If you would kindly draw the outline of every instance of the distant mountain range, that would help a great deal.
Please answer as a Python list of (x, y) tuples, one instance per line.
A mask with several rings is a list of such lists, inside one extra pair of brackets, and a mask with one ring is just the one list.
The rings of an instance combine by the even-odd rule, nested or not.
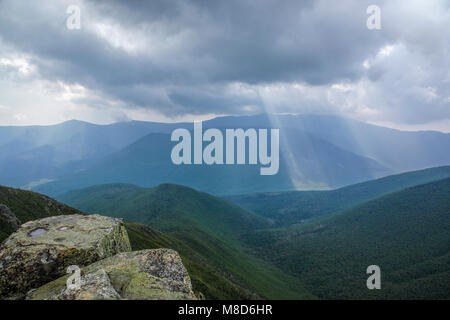
[(276, 176), (259, 176), (259, 165), (231, 166), (175, 166), (170, 159), (170, 150), (176, 144), (170, 141), (170, 133), (177, 128), (193, 129), (192, 123), (159, 123), (134, 121), (107, 125), (96, 125), (78, 121), (69, 121), (55, 126), (0, 127), (0, 148), (6, 152), (0, 153), (0, 184), (31, 189), (51, 195), (99, 184), (120, 182), (150, 187), (165, 183), (181, 184), (218, 195), (227, 195), (260, 192), (298, 190), (320, 190), (340, 187), (381, 177), (389, 174), (450, 164), (450, 135), (437, 132), (405, 132), (381, 127), (343, 118), (326, 116), (258, 115), (235, 117), (221, 117), (203, 122), (203, 128), (280, 128), (280, 170)]
[(246, 193), (250, 192), (292, 190), (299, 188), (325, 189), (331, 186), (338, 186), (368, 179), (382, 175), (389, 172), (374, 161), (343, 150), (327, 142), (301, 132), (297, 132), (295, 144), (286, 148), (280, 147), (280, 168), (277, 175), (269, 176), (261, 176), (259, 166), (255, 165), (182, 165), (178, 166), (173, 164), (170, 157), (172, 145), (169, 134), (152, 133), (146, 136), (122, 150), (104, 158), (80, 172), (64, 176), (60, 180), (36, 187), (35, 190), (47, 194), (54, 195), (67, 191), (97, 184), (120, 182), (149, 187), (167, 182), (185, 185), (204, 191), (219, 195)]

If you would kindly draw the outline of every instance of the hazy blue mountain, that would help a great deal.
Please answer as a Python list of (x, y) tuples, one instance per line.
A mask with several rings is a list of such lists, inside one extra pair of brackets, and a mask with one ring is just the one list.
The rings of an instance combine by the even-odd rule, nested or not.
[(298, 223), (310, 218), (321, 216), (338, 212), (375, 198), (410, 187), (443, 179), (450, 178), (450, 166), (440, 167), (394, 175), (329, 191), (297, 191), (287, 192), (265, 193), (231, 196), (225, 198), (246, 209), (259, 215), (271, 219), (281, 225), (288, 225)]
[[(403, 132), (338, 117), (303, 115), (258, 115), (254, 116), (222, 117), (203, 122), (204, 128), (281, 128), (281, 144), (285, 146), (282, 156), (285, 173), (279, 173), (280, 177), (257, 180), (261, 185), (260, 189), (246, 187), (241, 190), (230, 189), (225, 193), (268, 191), (336, 187), (351, 183), (367, 180), (384, 175), (450, 164), (450, 135), (437, 132)], [(0, 183), (13, 186), (30, 188), (40, 183), (52, 180), (64, 180), (69, 176), (84, 170), (92, 170), (96, 164), (111, 161), (110, 156), (123, 151), (133, 143), (151, 133), (162, 133), (167, 134), (180, 127), (192, 129), (192, 123), (159, 123), (134, 121), (105, 125), (96, 125), (76, 120), (50, 126), (0, 127), (0, 148), (5, 151), (0, 153)], [(253, 175), (257, 170), (232, 169), (237, 173), (231, 174), (226, 170), (209, 169), (200, 174), (210, 177), (210, 170), (219, 172), (212, 176), (227, 180), (233, 180), (236, 175), (242, 178)], [(183, 176), (198, 175), (198, 167), (185, 170), (179, 180), (167, 180), (171, 182), (190, 184), (191, 179)], [(218, 194), (225, 194), (220, 190), (209, 190), (208, 182), (198, 181), (195, 187)], [(145, 187), (167, 181), (155, 179), (155, 183), (145, 178)], [(355, 172), (348, 174), (347, 167), (355, 165)], [(95, 183), (117, 182), (109, 179)], [(350, 160), (359, 155), (361, 162)], [(138, 183), (134, 179), (120, 182)], [(272, 189), (265, 187), (272, 184), (276, 187)]]
[(268, 115), (264, 114), (255, 116), (228, 117), (216, 118), (207, 123), (212, 126), (227, 126), (231, 124), (238, 126), (259, 127), (272, 126), (270, 127), (293, 128), (310, 133), (339, 147), (357, 154), (374, 159), (380, 163), (396, 172), (408, 171), (446, 165), (450, 164), (450, 134), (431, 131), (422, 131), (412, 132), (396, 130), (336, 116), (312, 115)]
[(44, 146), (51, 146), (62, 153), (61, 160), (76, 160), (102, 156), (121, 149), (127, 145), (152, 132), (171, 132), (173, 124), (134, 121), (117, 123), (109, 125), (98, 125), (76, 120), (71, 120), (57, 125), (41, 126), (0, 126), (0, 147), (4, 148), (9, 152), (0, 154), (0, 157), (21, 153)]
[(93, 185), (118, 182), (134, 184), (146, 187), (150, 187), (163, 183), (174, 183), (188, 186), (214, 194), (220, 195), (270, 191), (283, 191), (297, 189), (325, 189), (363, 181), (386, 175), (389, 171), (371, 159), (362, 157), (341, 149), (327, 142), (308, 134), (297, 131), (286, 130), (279, 134), (283, 140), (285, 135), (292, 139), (289, 144), (280, 144), (280, 168), (277, 175), (267, 176), (260, 175), (260, 165), (174, 165), (171, 160), (171, 150), (175, 143), (170, 141), (170, 134), (150, 134), (118, 152), (106, 157), (86, 170), (64, 177), (59, 180), (36, 187), (34, 190), (52, 195), (60, 194), (66, 191), (82, 188)]
[(171, 132), (171, 125), (157, 123), (133, 121), (108, 125), (97, 125), (80, 121), (72, 120), (57, 125), (45, 126), (0, 126), (0, 148), (4, 151), (0, 153), (0, 183), (11, 186), (20, 187), (44, 178), (51, 179), (82, 169), (91, 164), (93, 160), (99, 159), (119, 150), (151, 132)]

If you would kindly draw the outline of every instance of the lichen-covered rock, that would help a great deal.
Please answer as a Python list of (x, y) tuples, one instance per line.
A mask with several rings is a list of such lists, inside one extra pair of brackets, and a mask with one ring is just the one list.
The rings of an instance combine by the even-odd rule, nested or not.
[(122, 298), (117, 292), (112, 285), (108, 276), (104, 269), (100, 269), (92, 273), (87, 274), (80, 278), (80, 285), (79, 289), (70, 289), (66, 287), (59, 293), (51, 297), (50, 299), (55, 300), (118, 300)]
[[(54, 300), (65, 299), (108, 299), (153, 300), (197, 299), (192, 290), (190, 278), (177, 252), (170, 249), (154, 249), (132, 252), (121, 253), (109, 258), (104, 259), (82, 269), (81, 282), (79, 289), (68, 289), (66, 283), (69, 276), (62, 277), (39, 288), (29, 293), (27, 299), (41, 300), (46, 299)], [(114, 292), (118, 293), (117, 297)]]
[(85, 266), (97, 261), (114, 255), (120, 252), (130, 251), (131, 247), (126, 230), (121, 220), (97, 215), (68, 215), (50, 217), (25, 223), (14, 233), (6, 239), (0, 247), (0, 298), (8, 297), (21, 298), (30, 290), (60, 277), (65, 274), (68, 266), (72, 265)]
[(0, 204), (0, 222), (6, 223), (6, 225), (14, 231), (18, 229), (21, 223), (19, 219), (16, 216), (6, 205), (2, 204)]

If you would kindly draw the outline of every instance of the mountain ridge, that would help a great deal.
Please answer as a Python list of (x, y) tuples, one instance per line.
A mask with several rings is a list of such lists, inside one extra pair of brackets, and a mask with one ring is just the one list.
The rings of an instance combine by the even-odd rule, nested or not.
[[(450, 257), (448, 232), (450, 225), (450, 178), (408, 188), (388, 194), (334, 214), (311, 220), (303, 224), (280, 229), (262, 230), (244, 235), (242, 240), (260, 256), (274, 263), (283, 270), (296, 274), (308, 290), (321, 299), (449, 299), (450, 272), (448, 268)], [(367, 290), (366, 285), (366, 268), (372, 264), (381, 267), (381, 290)]]
[[(250, 116), (234, 116), (218, 117), (203, 122), (204, 129), (213, 128), (280, 128), (280, 143), (284, 150), (281, 155), (286, 172), (279, 173), (280, 177), (267, 181), (258, 179), (258, 183), (253, 182), (244, 187), (240, 188), (238, 183), (234, 183), (234, 190), (227, 191), (230, 187), (220, 189), (220, 185), (207, 184), (208, 178), (212, 177), (210, 168), (201, 174), (205, 176), (193, 183), (192, 175), (196, 175), (191, 168), (186, 171), (171, 167), (168, 158), (165, 172), (166, 176), (150, 184), (131, 180), (129, 175), (122, 179), (96, 180), (93, 184), (116, 182), (133, 183), (148, 187), (167, 182), (188, 185), (211, 193), (222, 194), (315, 189), (330, 189), (367, 180), (389, 174), (450, 164), (450, 134), (430, 131), (422, 132), (403, 131), (387, 128), (337, 116), (311, 115), (287, 115), (261, 114)], [(52, 186), (69, 177), (85, 170), (93, 169), (98, 164), (108, 160), (113, 155), (122, 152), (142, 138), (151, 134), (170, 134), (175, 128), (184, 128), (192, 130), (192, 123), (163, 123), (139, 121), (122, 122), (106, 125), (92, 124), (75, 120), (52, 126), (14, 127), (0, 127), (0, 147), (9, 152), (0, 153), (0, 184), (21, 187), (27, 186), (37, 191), (42, 191), (49, 194), (53, 192), (36, 186), (50, 185), (42, 188), (60, 189)], [(227, 179), (231, 176), (242, 177), (243, 181), (251, 181), (248, 176), (253, 174), (253, 167), (249, 166), (246, 170), (235, 169), (231, 174), (212, 170), (217, 179)], [(157, 147), (153, 153), (170, 154), (170, 146), (163, 146), (156, 137), (154, 142), (148, 145)], [(173, 171), (176, 175), (172, 180), (167, 178)], [(377, 165), (370, 165), (370, 161), (375, 161)], [(146, 180), (151, 181), (152, 176), (148, 176)], [(336, 165), (344, 166), (344, 171)], [(77, 188), (88, 186), (79, 184)], [(353, 156), (347, 157), (347, 151)], [(358, 170), (345, 169), (354, 167)], [(259, 191), (254, 186), (260, 186)], [(116, 171), (111, 174), (120, 174)], [(137, 178), (143, 175), (138, 173)]]
[(287, 225), (302, 222), (302, 220), (333, 213), (349, 208), (369, 200), (406, 188), (422, 184), (440, 180), (450, 177), (450, 166), (443, 166), (398, 174), (343, 187), (338, 189), (326, 191), (297, 191), (253, 194), (224, 197), (226, 199), (233, 202), (250, 211), (267, 218), (277, 221), (282, 225)]
[(176, 241), (172, 243), (184, 244), (176, 250), (182, 255), (187, 252), (200, 256), (200, 260), (204, 260), (236, 280), (239, 286), (250, 288), (264, 298), (280, 299), (313, 298), (309, 293), (303, 289), (302, 284), (289, 274), (281, 271), (277, 268), (256, 256), (250, 255), (241, 244), (239, 235), (262, 228), (270, 227), (271, 222), (246, 211), (227, 201), (188, 187), (171, 184), (165, 184), (152, 188), (136, 188), (130, 185), (108, 184), (70, 192), (56, 198), (87, 213), (97, 213), (114, 217), (120, 217), (126, 220), (150, 226)]
[[(208, 235), (208, 230), (203, 230), (187, 225), (184, 232), (180, 230), (168, 234), (159, 232), (147, 225), (126, 221), (124, 223), (130, 239), (132, 250), (168, 248), (175, 250), (179, 253), (191, 277), (195, 292), (209, 299), (236, 299), (285, 298), (289, 299), (310, 298), (315, 298), (302, 289), (300, 285), (296, 279), (282, 272), (268, 263), (250, 256), (232, 243), (225, 243), (218, 238)], [(0, 204), (6, 203), (13, 213), (19, 217), (22, 223), (45, 217), (52, 217), (56, 215), (64, 215), (85, 214), (46, 196), (34, 192), (6, 187), (0, 187)], [(4, 240), (15, 231), (0, 216), (0, 241)], [(128, 189), (136, 187), (120, 185)], [(226, 204), (234, 210), (234, 204)], [(227, 203), (223, 200), (218, 199), (219, 203)], [(167, 201), (161, 198), (162, 203)], [(170, 198), (176, 197), (170, 194)], [(259, 221), (261, 218), (255, 217)]]

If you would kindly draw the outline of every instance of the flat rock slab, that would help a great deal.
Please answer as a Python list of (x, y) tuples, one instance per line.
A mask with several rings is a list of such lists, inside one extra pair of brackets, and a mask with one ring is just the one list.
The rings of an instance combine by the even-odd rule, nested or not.
[(88, 300), (107, 299), (152, 300), (174, 300), (197, 299), (192, 290), (190, 278), (177, 252), (170, 249), (154, 249), (132, 252), (121, 253), (109, 258), (104, 259), (82, 269), (78, 288), (70, 290), (67, 286), (68, 276), (64, 276), (37, 289), (32, 291), (28, 294), (27, 299), (40, 300), (61, 300), (84, 299)]
[(126, 230), (121, 220), (97, 215), (68, 215), (50, 217), (25, 223), (14, 233), (7, 238), (0, 247), (0, 298), (5, 297), (19, 298), (24, 296), (30, 289), (39, 287), (66, 274), (67, 267), (71, 265), (84, 266), (91, 264), (97, 261), (114, 255), (121, 252), (131, 251), (131, 247)]

